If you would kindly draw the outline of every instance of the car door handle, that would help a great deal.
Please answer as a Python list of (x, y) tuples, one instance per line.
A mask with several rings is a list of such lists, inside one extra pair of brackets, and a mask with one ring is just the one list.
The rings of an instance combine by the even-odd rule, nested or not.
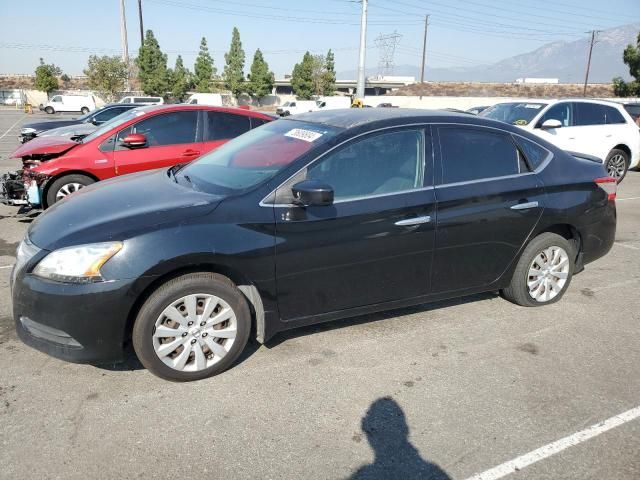
[(199, 151), (191, 150), (187, 150), (183, 152), (182, 151), (182, 156), (185, 157), (195, 156), (200, 155), (200, 153)]
[(515, 210), (523, 210), (527, 209), (536, 208), (540, 205), (537, 201), (532, 201), (534, 202), (519, 203), (514, 205), (510, 207), (510, 209)]
[(398, 221), (394, 223), (397, 226), (410, 226), (423, 224), (431, 222), (431, 217), (429, 216), (423, 216), (419, 217), (416, 217)]

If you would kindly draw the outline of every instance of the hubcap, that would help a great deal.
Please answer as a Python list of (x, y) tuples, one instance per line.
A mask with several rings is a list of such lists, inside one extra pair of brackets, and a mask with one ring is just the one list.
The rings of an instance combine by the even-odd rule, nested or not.
[(624, 175), (626, 168), (626, 163), (625, 159), (622, 154), (616, 154), (610, 158), (607, 164), (607, 171), (610, 176), (616, 179), (620, 179)]
[(77, 183), (69, 183), (64, 185), (60, 188), (56, 194), (56, 201), (57, 201), (81, 189), (84, 185)]
[(569, 257), (567, 253), (563, 248), (556, 246), (552, 246), (539, 253), (534, 259), (530, 266), (527, 278), (527, 283), (529, 295), (538, 302), (546, 302), (551, 300), (561, 293), (566, 284), (569, 272)]
[(200, 371), (210, 367), (226, 356), (235, 341), (237, 330), (237, 320), (234, 312), (227, 302), (216, 296), (208, 294), (194, 294), (180, 298), (165, 308), (156, 321), (153, 333), (153, 345), (156, 355), (168, 366), (176, 370), (188, 372)]

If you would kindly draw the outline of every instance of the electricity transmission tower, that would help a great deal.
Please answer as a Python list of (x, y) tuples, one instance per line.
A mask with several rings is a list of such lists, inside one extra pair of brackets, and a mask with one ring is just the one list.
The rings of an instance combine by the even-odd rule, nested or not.
[(374, 41), (376, 46), (379, 50), (378, 74), (383, 76), (388, 75), (393, 75), (395, 50), (402, 36), (402, 35), (394, 31), (393, 33), (387, 34), (380, 34)]

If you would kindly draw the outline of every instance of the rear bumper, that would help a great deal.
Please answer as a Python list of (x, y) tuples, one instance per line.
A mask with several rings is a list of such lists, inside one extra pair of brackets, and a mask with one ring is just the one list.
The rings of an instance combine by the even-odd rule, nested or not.
[(615, 202), (609, 202), (607, 206), (601, 210), (601, 214), (590, 223), (581, 225), (579, 229), (582, 243), (583, 261), (585, 265), (602, 257), (610, 251), (615, 241), (617, 217)]

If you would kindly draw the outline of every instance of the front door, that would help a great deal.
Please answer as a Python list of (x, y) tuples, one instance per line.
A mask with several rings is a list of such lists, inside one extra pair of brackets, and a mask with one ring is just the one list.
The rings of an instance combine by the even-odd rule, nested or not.
[(439, 137), (441, 176), (436, 187), (438, 210), (436, 249), (433, 268), (432, 293), (442, 293), (474, 289), (489, 285), (499, 279), (516, 256), (538, 221), (544, 208), (545, 194), (543, 186), (515, 144), (511, 135), (492, 129), (462, 126), (441, 126), (437, 128)]
[[(430, 129), (419, 127), (408, 128), (375, 132), (343, 144), (313, 163), (279, 188), (276, 197), (275, 215), (276, 225), (276, 268), (279, 311), (284, 321), (363, 306), (421, 296), (428, 293), (434, 242), (435, 209)], [(331, 186), (335, 193), (334, 205), (305, 207), (279, 204), (278, 198), (289, 198), (292, 185), (306, 178), (320, 181)]]
[[(116, 171), (116, 175), (123, 175), (140, 171), (166, 167), (185, 162), (189, 162), (201, 156), (202, 144), (198, 130), (199, 111), (193, 110), (187, 111), (177, 111), (158, 114), (146, 118), (120, 131), (117, 135), (114, 156)], [(122, 145), (122, 141), (129, 133), (141, 133), (146, 136), (147, 144), (141, 147), (132, 148)]]
[[(575, 127), (573, 103), (569, 102), (560, 102), (550, 107), (541, 117), (536, 123), (533, 133), (562, 149), (571, 151), (576, 149), (579, 144), (576, 137), (578, 133)], [(548, 119), (558, 120), (562, 126), (558, 128), (542, 128), (542, 124)]]

